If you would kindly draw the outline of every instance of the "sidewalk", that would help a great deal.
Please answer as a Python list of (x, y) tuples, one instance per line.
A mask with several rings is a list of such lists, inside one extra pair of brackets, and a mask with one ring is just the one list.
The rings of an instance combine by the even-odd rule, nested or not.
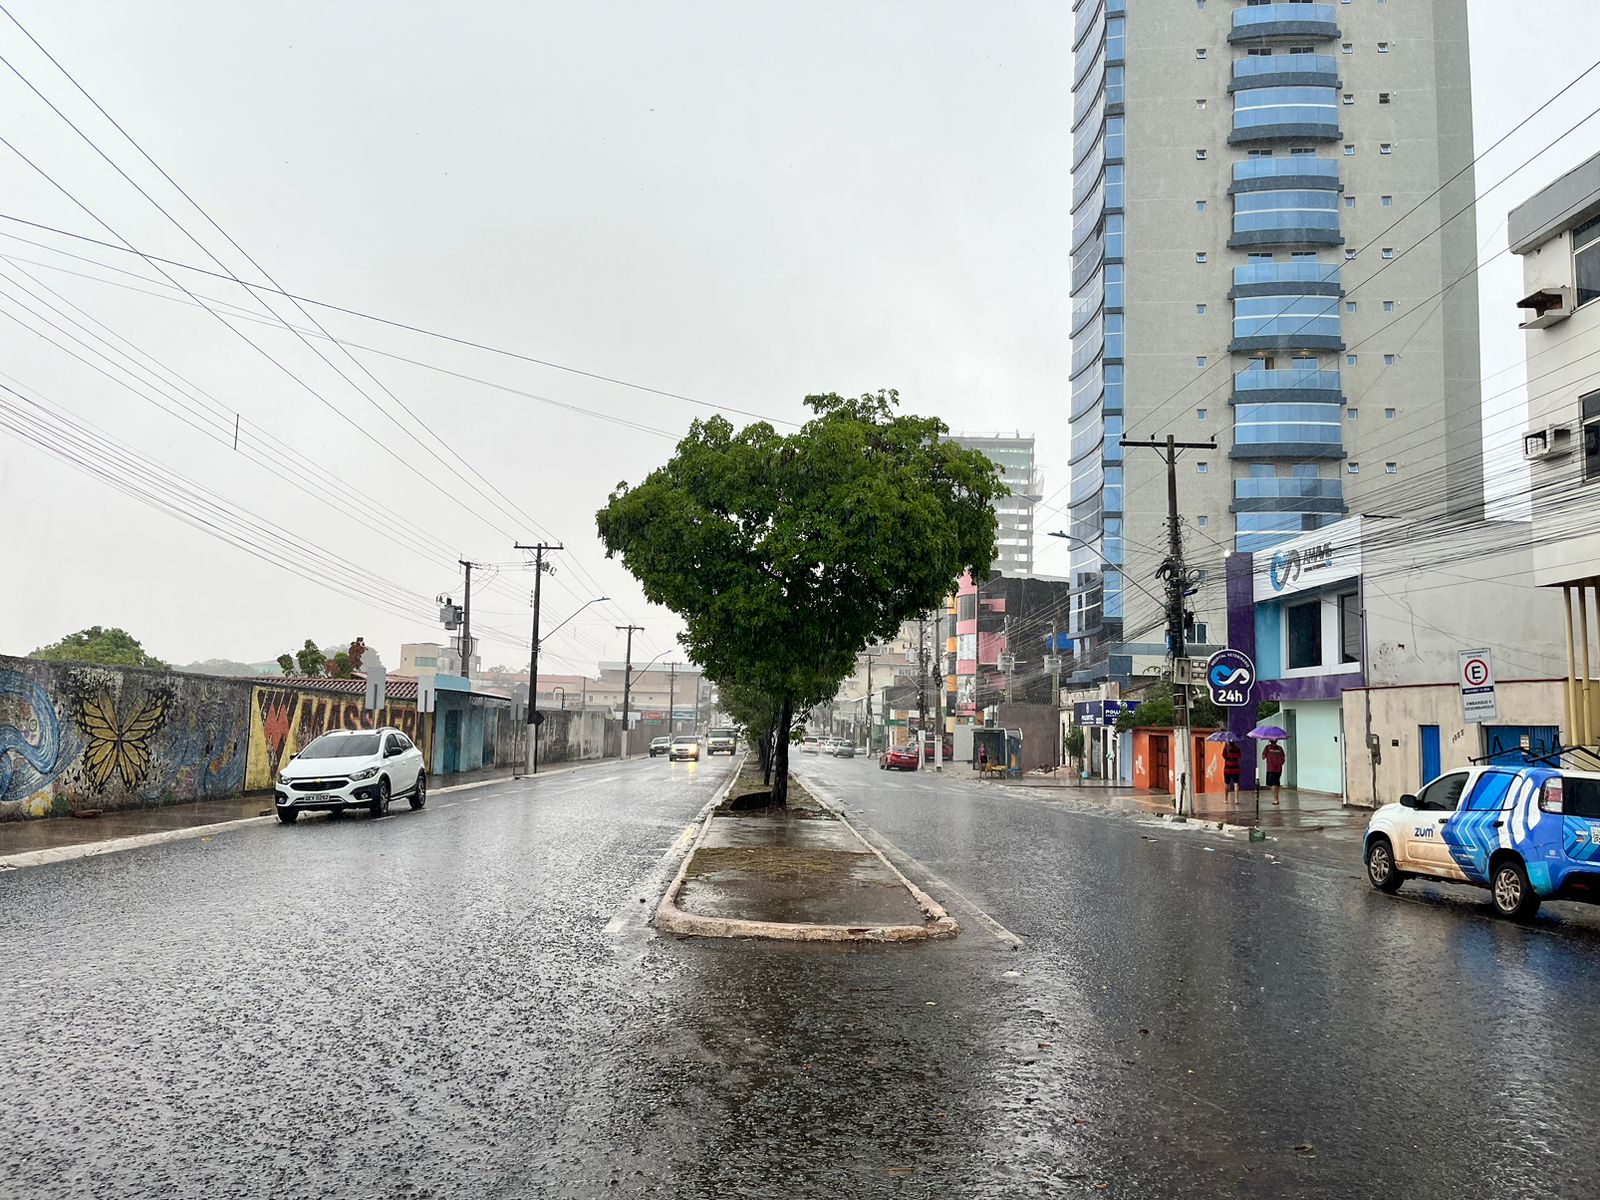
[(911, 884), (834, 807), (816, 798), (792, 775), (787, 807), (735, 811), (731, 801), (760, 787), (741, 767), (717, 806), (706, 815), (698, 839), (657, 909), (657, 928), (688, 936), (749, 937), (806, 941), (906, 941), (956, 934), (957, 926), (940, 907)]
[[(1222, 792), (1203, 792), (1194, 797), (1195, 806), (1191, 818), (1197, 821), (1259, 827), (1273, 835), (1323, 833), (1335, 836), (1361, 836), (1372, 812), (1368, 809), (1344, 805), (1338, 796), (1283, 788), (1279, 805), (1273, 805), (1270, 791), (1264, 788), (1258, 791), (1243, 791), (1231, 804)], [(1099, 780), (1079, 781), (1069, 769), (1063, 768), (1054, 773), (1034, 773), (1019, 779), (987, 781), (971, 777), (973, 785), (1047, 790), (1063, 798), (1071, 798), (1117, 811), (1155, 815), (1174, 813), (1172, 797), (1163, 792), (1109, 784)], [(965, 778), (959, 770), (955, 778)]]
[[(186, 831), (204, 831), (213, 826), (275, 816), (272, 792), (263, 791), (221, 800), (188, 802), (147, 808), (107, 811), (92, 819), (67, 816), (0, 822), (0, 863), (12, 855), (95, 845), (124, 839), (181, 834)], [(430, 778), (430, 796), (467, 786), (513, 779), (521, 773), (521, 768), (497, 767), (445, 776), (442, 784)], [(585, 765), (623, 761), (619, 759), (602, 759), (578, 764), (558, 764), (547, 769), (551, 774)]]

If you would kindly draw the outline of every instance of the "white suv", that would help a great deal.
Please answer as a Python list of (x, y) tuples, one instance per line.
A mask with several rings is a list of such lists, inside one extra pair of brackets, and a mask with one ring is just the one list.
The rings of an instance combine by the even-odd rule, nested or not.
[(352, 808), (365, 808), (374, 817), (386, 815), (392, 798), (407, 797), (413, 811), (423, 808), (426, 802), (426, 770), (422, 752), (402, 731), (388, 726), (372, 730), (345, 730), (325, 732), (297, 753), (280, 771), (275, 790), (277, 820), (292, 824), (302, 811), (325, 811), (337, 816)]

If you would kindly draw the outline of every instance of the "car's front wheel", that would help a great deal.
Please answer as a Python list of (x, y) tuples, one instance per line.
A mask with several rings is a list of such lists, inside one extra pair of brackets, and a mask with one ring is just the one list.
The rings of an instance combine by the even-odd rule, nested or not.
[(376, 798), (372, 801), (369, 807), (370, 815), (375, 818), (387, 815), (389, 810), (391, 797), (390, 784), (387, 777), (382, 777), (379, 781)]
[(1541, 900), (1532, 887), (1523, 864), (1515, 858), (1504, 858), (1492, 869), (1490, 889), (1493, 904), (1498, 914), (1511, 920), (1528, 920), (1539, 910)]
[(286, 824), (293, 824), (298, 818), (299, 814), (298, 810), (287, 806), (278, 806), (276, 809), (276, 815), (279, 822)]
[(1394, 893), (1405, 880), (1396, 865), (1391, 844), (1386, 837), (1377, 836), (1369, 840), (1365, 854), (1367, 875), (1372, 886), (1385, 893)]
[(419, 773), (414, 790), (410, 799), (410, 806), (413, 811), (420, 810), (425, 806), (427, 797), (426, 790), (426, 775)]

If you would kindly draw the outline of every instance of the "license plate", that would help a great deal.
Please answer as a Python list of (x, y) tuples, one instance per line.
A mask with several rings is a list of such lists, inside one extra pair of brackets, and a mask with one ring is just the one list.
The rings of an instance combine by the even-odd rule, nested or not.
[(322, 802), (334, 799), (331, 794), (311, 794), (302, 798), (309, 802)]

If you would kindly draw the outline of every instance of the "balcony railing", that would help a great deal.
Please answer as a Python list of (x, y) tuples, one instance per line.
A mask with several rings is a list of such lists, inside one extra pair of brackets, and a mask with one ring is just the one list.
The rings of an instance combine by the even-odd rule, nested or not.
[(1338, 76), (1338, 62), (1332, 55), (1300, 54), (1249, 56), (1234, 61), (1232, 75), (1234, 82), (1253, 81), (1262, 77), (1290, 74), (1328, 76), (1330, 85)]
[(1340, 371), (1336, 369), (1254, 369), (1234, 373), (1234, 388), (1236, 392), (1246, 392), (1314, 389), (1337, 393), (1341, 390)]
[(1302, 478), (1248, 478), (1235, 481), (1235, 498), (1240, 500), (1251, 499), (1342, 499), (1342, 479)]
[(1291, 155), (1285, 158), (1249, 158), (1233, 163), (1232, 181), (1236, 184), (1248, 183), (1260, 180), (1297, 179), (1326, 179), (1336, 187), (1339, 175), (1339, 166), (1336, 160), (1308, 155)]
[(1339, 35), (1334, 5), (1323, 3), (1291, 3), (1242, 6), (1234, 11), (1229, 41), (1239, 41), (1262, 37), (1294, 35), (1333, 38)]
[(1309, 261), (1280, 263), (1270, 262), (1247, 264), (1233, 268), (1233, 283), (1235, 287), (1251, 285), (1286, 283), (1339, 283), (1341, 264)]

